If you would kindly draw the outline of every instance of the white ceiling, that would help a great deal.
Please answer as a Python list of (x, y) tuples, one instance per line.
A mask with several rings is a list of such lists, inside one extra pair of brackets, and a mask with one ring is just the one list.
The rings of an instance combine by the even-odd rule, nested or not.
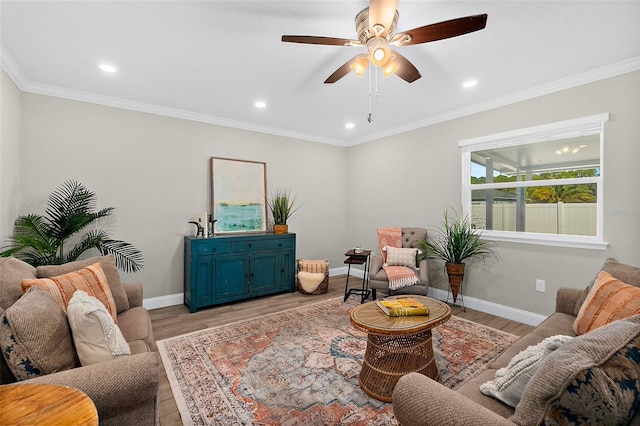
[[(400, 52), (418, 68), (423, 77), (410, 85), (395, 76), (378, 80), (378, 96), (372, 100), (373, 123), (366, 122), (369, 109), (369, 77), (360, 78), (352, 73), (331, 86), (322, 83), (333, 71), (366, 48), (292, 44), (279, 41), (283, 34), (328, 36), (355, 39), (354, 17), (369, 4), (365, 1), (11, 1), (0, 2), (2, 65), (22, 90), (106, 104), (344, 146), (367, 141), (452, 118), (640, 68), (640, 1), (399, 1), (397, 33), (431, 23), (479, 13), (488, 13), (487, 29), (451, 39), (400, 48)], [(106, 74), (96, 67), (101, 62), (110, 62), (120, 70), (115, 74)], [(476, 78), (478, 85), (470, 90), (462, 88), (463, 81)], [(255, 100), (265, 100), (267, 107), (261, 110), (254, 107)], [(345, 129), (347, 121), (355, 123), (354, 129)]]

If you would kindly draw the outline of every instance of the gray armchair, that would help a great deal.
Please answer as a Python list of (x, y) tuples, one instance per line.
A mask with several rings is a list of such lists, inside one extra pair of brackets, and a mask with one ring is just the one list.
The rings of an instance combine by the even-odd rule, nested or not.
[[(372, 256), (370, 273), (369, 278), (369, 287), (371, 290), (372, 300), (376, 300), (376, 291), (380, 290), (390, 295), (389, 282), (386, 273), (382, 267), (383, 261), (381, 256), (375, 255)], [(429, 285), (428, 281), (427, 260), (426, 259), (419, 261), (418, 270), (419, 281), (417, 284), (399, 289), (393, 291), (393, 294), (412, 294), (427, 295)], [(402, 227), (402, 248), (416, 248), (423, 249), (419, 241), (427, 239), (427, 230), (423, 228)]]

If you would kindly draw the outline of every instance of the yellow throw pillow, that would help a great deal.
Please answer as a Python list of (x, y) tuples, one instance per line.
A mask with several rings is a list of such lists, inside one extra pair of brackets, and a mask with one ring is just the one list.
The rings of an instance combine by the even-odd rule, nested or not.
[(627, 318), (640, 313), (640, 288), (624, 283), (616, 279), (606, 271), (601, 271), (595, 281), (583, 304), (573, 325), (573, 330), (578, 336), (617, 320)]
[(114, 320), (117, 321), (117, 313), (115, 303), (104, 272), (99, 262), (76, 271), (50, 278), (34, 279), (28, 279), (22, 280), (21, 285), (24, 293), (32, 286), (38, 286), (49, 292), (66, 313), (68, 304), (76, 290), (83, 290), (89, 295), (99, 300), (106, 308)]

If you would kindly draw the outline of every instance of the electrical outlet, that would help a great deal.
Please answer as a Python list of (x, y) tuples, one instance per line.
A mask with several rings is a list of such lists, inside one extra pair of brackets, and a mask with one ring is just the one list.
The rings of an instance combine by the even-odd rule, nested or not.
[(540, 279), (536, 279), (536, 285), (535, 283), (536, 289), (537, 290), (535, 291), (544, 293), (546, 289), (545, 287), (546, 285), (545, 280)]

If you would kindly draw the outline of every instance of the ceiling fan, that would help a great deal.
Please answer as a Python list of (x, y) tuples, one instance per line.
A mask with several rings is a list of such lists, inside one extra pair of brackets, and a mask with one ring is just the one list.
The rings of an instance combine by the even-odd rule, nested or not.
[(410, 83), (420, 78), (420, 74), (416, 67), (402, 55), (391, 48), (418, 44), (435, 41), (458, 36), (480, 30), (486, 27), (487, 14), (474, 15), (427, 25), (396, 34), (395, 31), (399, 15), (396, 9), (398, 0), (370, 0), (370, 6), (358, 13), (355, 19), (355, 23), (358, 40), (328, 37), (300, 35), (282, 35), (282, 41), (296, 43), (354, 47), (367, 46), (367, 53), (357, 55), (340, 67), (326, 79), (324, 83), (334, 83), (353, 71), (362, 77), (370, 63), (380, 67), (385, 77), (395, 73), (399, 77)]

